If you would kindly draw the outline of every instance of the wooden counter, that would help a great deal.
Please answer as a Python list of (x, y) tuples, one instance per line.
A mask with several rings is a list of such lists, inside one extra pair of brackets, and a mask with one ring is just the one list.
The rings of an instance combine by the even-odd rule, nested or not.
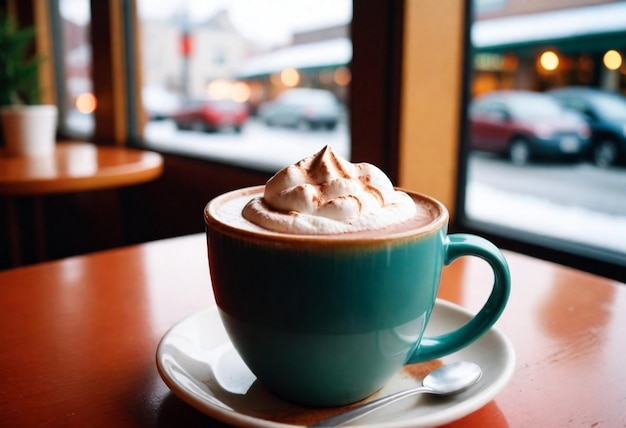
[[(192, 408), (171, 393), (157, 373), (155, 353), (159, 340), (174, 323), (213, 304), (204, 235), (192, 235), (0, 272), (0, 427), (48, 426), (158, 427), (223, 426)], [(513, 278), (511, 300), (497, 325), (514, 344), (517, 356), (516, 371), (505, 389), (483, 408), (448, 426), (455, 427), (552, 427), (575, 426), (621, 427), (626, 425), (626, 371), (623, 364), (626, 353), (626, 285), (514, 253), (506, 252)], [(480, 307), (489, 287), (491, 271), (482, 261), (465, 257), (445, 269), (440, 296), (474, 311)]]

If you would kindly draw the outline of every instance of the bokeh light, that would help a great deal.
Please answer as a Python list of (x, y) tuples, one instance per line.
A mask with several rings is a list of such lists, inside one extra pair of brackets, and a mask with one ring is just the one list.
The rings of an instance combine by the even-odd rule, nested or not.
[(215, 99), (227, 99), (231, 97), (232, 85), (230, 81), (222, 79), (217, 79), (210, 82), (207, 87), (208, 97)]
[(337, 85), (341, 86), (345, 86), (349, 84), (351, 80), (351, 74), (350, 70), (346, 67), (340, 67), (335, 70), (334, 75), (334, 80)]
[(251, 90), (249, 86), (244, 82), (237, 82), (232, 85), (231, 98), (235, 101), (243, 103), (249, 100), (251, 95)]
[(96, 110), (97, 102), (95, 96), (91, 93), (84, 93), (79, 95), (76, 99), (75, 104), (77, 110), (82, 113), (87, 114), (92, 113)]
[(617, 70), (621, 67), (623, 60), (621, 55), (618, 51), (614, 50), (609, 50), (604, 54), (603, 59), (603, 63), (607, 69), (612, 70)]
[(549, 71), (553, 71), (557, 69), (559, 65), (559, 57), (555, 52), (551, 51), (546, 51), (541, 54), (539, 59), (539, 63), (541, 67), (545, 70)]
[(285, 86), (292, 87), (296, 86), (299, 82), (300, 80), (300, 76), (297, 70), (292, 68), (284, 69), (281, 73), (281, 81)]

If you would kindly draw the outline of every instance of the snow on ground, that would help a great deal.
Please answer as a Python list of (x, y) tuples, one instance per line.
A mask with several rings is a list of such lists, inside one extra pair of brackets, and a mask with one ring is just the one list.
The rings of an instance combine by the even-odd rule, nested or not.
[(600, 247), (621, 252), (626, 254), (626, 217), (602, 213), (579, 207), (556, 204), (544, 199), (502, 191), (477, 182), (469, 182), (466, 197), (466, 208), (468, 217), (475, 220), (490, 222), (495, 224), (562, 239)]

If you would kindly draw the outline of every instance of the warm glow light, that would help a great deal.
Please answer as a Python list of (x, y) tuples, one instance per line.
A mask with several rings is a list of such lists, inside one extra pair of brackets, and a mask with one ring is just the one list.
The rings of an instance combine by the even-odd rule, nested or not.
[(235, 82), (232, 86), (231, 96), (233, 100), (242, 103), (247, 101), (250, 99), (251, 91), (250, 87), (244, 82)]
[(87, 114), (92, 113), (95, 111), (97, 103), (94, 95), (90, 93), (83, 93), (76, 98), (75, 104), (76, 108), (79, 112)]
[(349, 84), (351, 80), (351, 73), (349, 69), (345, 67), (340, 67), (335, 70), (334, 75), (334, 80), (337, 85), (341, 86), (345, 86)]
[(328, 85), (332, 83), (334, 79), (332, 70), (323, 70), (319, 72), (318, 76), (319, 82), (325, 85)]
[(541, 54), (539, 61), (539, 65), (540, 64), (542, 68), (548, 71), (553, 71), (557, 69), (559, 64), (559, 57), (555, 52), (551, 51), (546, 51)]
[(232, 83), (226, 80), (220, 79), (212, 80), (207, 87), (207, 91), (210, 98), (217, 99), (226, 99), (231, 97), (232, 87)]
[(622, 63), (622, 57), (620, 53), (614, 50), (609, 50), (604, 54), (603, 59), (603, 63), (607, 69), (612, 70), (617, 70), (621, 67)]
[(281, 85), (281, 77), (280, 73), (274, 73), (270, 76), (270, 80), (272, 84), (277, 86)]
[(288, 68), (290, 69), (286, 69), (281, 72), (281, 81), (285, 86), (292, 87), (296, 86), (299, 82), (300, 80), (300, 76), (297, 70), (296, 70), (292, 68)]

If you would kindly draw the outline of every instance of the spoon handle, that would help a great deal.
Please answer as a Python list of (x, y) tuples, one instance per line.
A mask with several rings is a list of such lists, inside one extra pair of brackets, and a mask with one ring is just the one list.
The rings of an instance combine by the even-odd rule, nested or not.
[(398, 392), (355, 407), (345, 412), (322, 420), (310, 426), (310, 428), (317, 427), (337, 427), (370, 413), (382, 407), (384, 407), (407, 397), (422, 393), (431, 392), (429, 388), (422, 386)]

